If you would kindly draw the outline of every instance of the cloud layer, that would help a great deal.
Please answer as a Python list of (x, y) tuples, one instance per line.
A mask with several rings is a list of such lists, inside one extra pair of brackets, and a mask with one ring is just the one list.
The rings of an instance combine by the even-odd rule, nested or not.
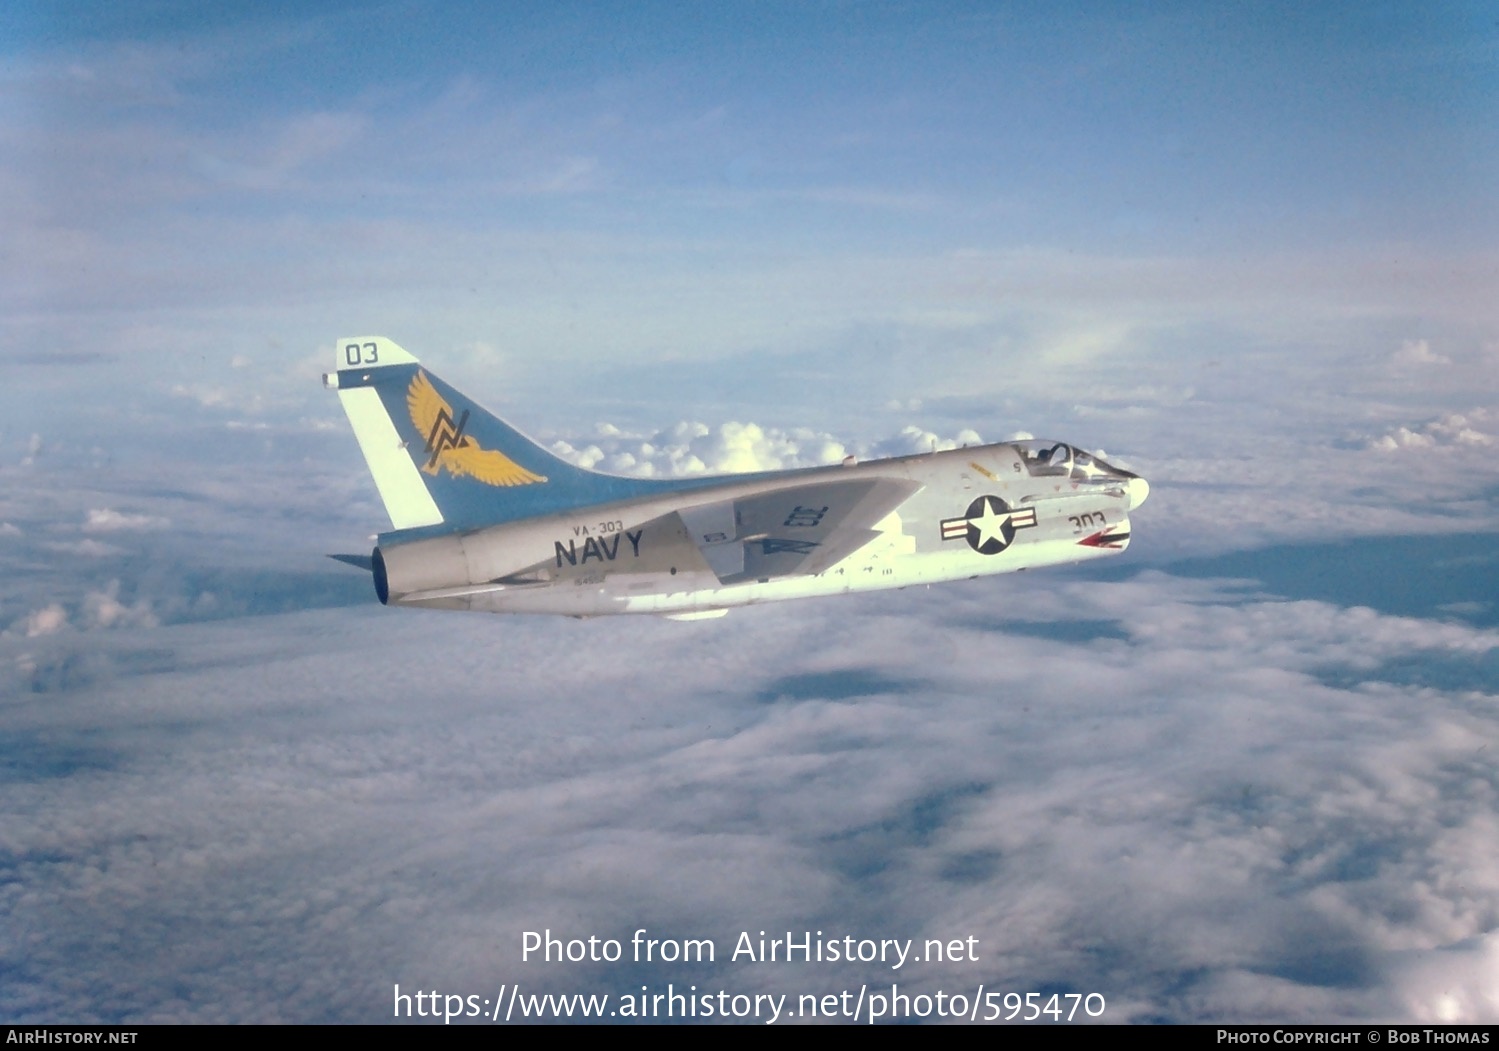
[[(115, 665), (94, 687), (9, 706), (8, 723), (32, 742), (7, 794), (13, 928), (7, 1013), (20, 1019), (78, 1015), (68, 987), (88, 988), (85, 1017), (104, 1020), (374, 1020), (388, 1009), (391, 985), (485, 992), (514, 981), (533, 991), (625, 992), (670, 981), (742, 991), (822, 992), (893, 979), (914, 990), (1025, 986), (1106, 993), (1109, 1020), (1378, 1020), (1472, 1020), (1491, 1017), (1496, 910), (1492, 693), (1412, 684), (1389, 669), (1493, 668), (1499, 633), (1311, 601), (1267, 601), (1221, 583), (1152, 573), (1119, 582), (1003, 579), (844, 602), (739, 612), (732, 646), (714, 629), (641, 621), (588, 623), (403, 615), (369, 608), (170, 628), (130, 629), (94, 656)], [(726, 962), (740, 931), (842, 931), (869, 938), (977, 938), (978, 961), (909, 968)], [(524, 930), (627, 940), (640, 926), (663, 938), (712, 938), (723, 954), (712, 967), (522, 963)], [(153, 651), (191, 646), (192, 658), (153, 667)]]

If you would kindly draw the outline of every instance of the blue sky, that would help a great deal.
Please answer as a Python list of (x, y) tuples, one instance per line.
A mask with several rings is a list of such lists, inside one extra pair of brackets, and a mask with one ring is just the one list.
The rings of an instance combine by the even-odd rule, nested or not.
[[(1111, 1020), (1494, 1020), (1499, 1010), (1499, 843), (1494, 820), (1496, 519), (1499, 25), (1482, 5), (1069, 6), (766, 4), (724, 12), (685, 5), (257, 5), (237, 14), (168, 4), (21, 6), (0, 20), (0, 572), (1, 1017), (20, 1020), (385, 1020), (392, 986), (612, 991), (669, 981), (794, 994), (889, 980), (877, 969), (540, 967), (518, 963), (519, 932), (539, 927), (621, 938), (641, 925), (683, 938), (804, 927), (879, 937), (981, 937), (982, 961), (913, 973), (911, 985), (1104, 992)], [(379, 609), (361, 576), (323, 555), (362, 548), (385, 519), (335, 400), (317, 382), (340, 335), (387, 334), (464, 389), (585, 464), (638, 473), (789, 467), (1032, 432), (1103, 450), (1153, 482), (1129, 553), (1100, 568), (738, 612), (713, 625), (463, 618)]]
[[(18, 16), (5, 78), (12, 242), (7, 268), (8, 341), (25, 354), (105, 353), (171, 387), (194, 374), (222, 384), (224, 363), (240, 356), (280, 371), (314, 353), (308, 323), (403, 332), (420, 349), (469, 353), (517, 384), (572, 378), (583, 400), (613, 390), (642, 363), (805, 353), (852, 343), (933, 359), (967, 336), (992, 356), (1008, 335), (1023, 343), (1118, 342), (1133, 330), (1229, 321), (1251, 339), (1353, 312), (1366, 324), (1479, 340), (1492, 317), (1485, 275), (1494, 235), (1493, 27), (1464, 9), (1166, 9), (1133, 18), (1081, 8), (1046, 14), (980, 7), (762, 5), (747, 17), (649, 5), (525, 15), (398, 4), (224, 17), (168, 5), (137, 15), (45, 8)], [(927, 387), (973, 383), (932, 368)]]

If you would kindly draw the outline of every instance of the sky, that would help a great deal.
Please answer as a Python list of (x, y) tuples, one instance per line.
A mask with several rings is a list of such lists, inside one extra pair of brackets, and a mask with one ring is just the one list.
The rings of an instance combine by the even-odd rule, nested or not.
[[(0, 18), (0, 871), (0, 1019), (22, 1022), (391, 1022), (398, 989), (478, 997), (726, 991), (732, 997), (854, 993), (1098, 995), (1102, 1022), (1499, 1021), (1499, 555), (1499, 205), (1499, 22), (1484, 4), (1022, 5), (861, 3), (698, 5), (255, 4), (232, 11), (165, 3), (12, 5)], [(741, 609), (714, 623), (461, 616), (380, 608), (365, 576), (325, 555), (360, 550), (387, 522), (336, 400), (319, 385), (340, 336), (382, 334), (548, 445), (590, 467), (653, 476), (806, 466), (1036, 433), (1099, 451), (1152, 482), (1125, 555), (1088, 566), (874, 595)], [(973, 945), (941, 961), (764, 961), (731, 954), (760, 935)], [(524, 953), (526, 932), (621, 944), (621, 960), (546, 961)], [(633, 935), (712, 942), (715, 960), (636, 961)]]

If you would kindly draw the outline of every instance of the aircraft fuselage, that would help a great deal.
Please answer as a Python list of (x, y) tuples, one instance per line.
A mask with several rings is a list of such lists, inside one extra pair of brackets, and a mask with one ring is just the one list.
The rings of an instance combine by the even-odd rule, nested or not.
[(405, 350), (382, 336), (340, 340), (334, 371), (324, 381), (338, 393), (392, 523), (370, 557), (336, 556), (372, 569), (377, 596), (386, 604), (458, 610), (591, 616), (644, 612), (684, 618), (715, 616), (732, 607), (795, 598), (904, 587), (1084, 560), (1121, 551), (1129, 544), (1129, 512), (1149, 494), (1145, 480), (1069, 444), (1031, 439), (861, 463), (733, 476), (645, 479), (599, 474), (562, 460), (425, 369)]
[[(1129, 512), (1142, 486), (1124, 477), (1102, 485), (1076, 481), (1069, 474), (1033, 475), (1020, 445), (997, 444), (849, 465), (807, 469), (739, 482), (728, 477), (712, 488), (619, 502), (383, 547), (388, 603), (485, 612), (547, 613), (587, 616), (626, 613), (689, 614), (786, 599), (898, 588), (1081, 561), (1122, 551), (1129, 541)], [(721, 583), (679, 512), (685, 506), (715, 505), (784, 489), (860, 479), (899, 480), (918, 488), (872, 527), (877, 535), (849, 556), (814, 574)], [(775, 527), (753, 537), (725, 537), (772, 553), (799, 553), (824, 506), (798, 501)]]

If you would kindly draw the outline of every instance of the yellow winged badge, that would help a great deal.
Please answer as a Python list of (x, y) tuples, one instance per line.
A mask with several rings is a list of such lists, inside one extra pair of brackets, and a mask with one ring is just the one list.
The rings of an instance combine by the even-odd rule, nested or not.
[(469, 415), (466, 409), (456, 421), (451, 407), (432, 384), (423, 370), (418, 369), (408, 389), (407, 402), (412, 423), (425, 442), (426, 461), (421, 465), (421, 471), (434, 476), (444, 467), (455, 477), (469, 476), (487, 485), (510, 487), (548, 481), (546, 477), (524, 469), (498, 450), (486, 450), (464, 433)]

